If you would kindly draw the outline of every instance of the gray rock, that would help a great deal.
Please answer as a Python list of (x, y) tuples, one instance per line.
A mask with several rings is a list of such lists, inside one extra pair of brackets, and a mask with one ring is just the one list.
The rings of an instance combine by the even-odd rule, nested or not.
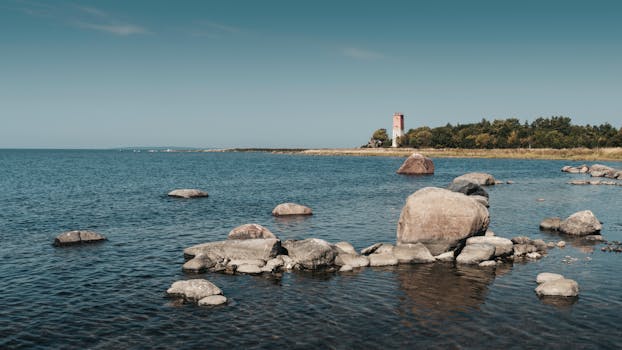
[(92, 231), (82, 230), (71, 231), (65, 232), (57, 236), (54, 241), (54, 246), (64, 246), (80, 244), (89, 243), (95, 243), (105, 241), (106, 237), (98, 233)]
[(434, 257), (436, 261), (445, 262), (453, 262), (455, 259), (454, 251), (450, 251), (441, 254)]
[(414, 244), (404, 244), (398, 245), (393, 248), (393, 255), (397, 258), (399, 263), (430, 263), (435, 261), (435, 259), (426, 247), (421, 243)]
[(535, 246), (538, 252), (542, 253), (546, 253), (547, 251), (547, 244), (541, 239), (536, 239), (531, 241), (531, 244)]
[(479, 236), (467, 238), (466, 244), (467, 246), (473, 244), (489, 244), (495, 247), (494, 257), (500, 257), (514, 254), (513, 253), (513, 244), (511, 240), (506, 238), (499, 237)]
[(290, 240), (283, 242), (283, 246), (287, 251), (289, 256), (292, 260), (306, 269), (315, 269), (329, 266), (334, 264), (335, 254), (330, 244), (323, 240), (315, 238), (310, 238), (303, 240)]
[(227, 298), (222, 295), (213, 295), (201, 299), (198, 301), (198, 305), (201, 306), (214, 306), (224, 304), (227, 302)]
[(570, 297), (574, 297), (578, 296), (579, 292), (579, 286), (577, 282), (573, 280), (569, 279), (559, 279), (540, 284), (535, 290), (536, 294), (539, 296), (555, 296)]
[(400, 262), (398, 260), (393, 254), (389, 253), (384, 253), (380, 254), (373, 254), (369, 255), (369, 259), (370, 265), (368, 266), (391, 266), (396, 265)]
[(227, 265), (232, 266), (250, 265), (254, 265), (259, 267), (263, 267), (266, 263), (266, 261), (259, 259), (232, 259), (227, 262)]
[(277, 216), (303, 215), (312, 215), (312, 209), (306, 206), (294, 203), (283, 203), (276, 206), (272, 211), (272, 215)]
[(583, 238), (587, 241), (595, 241), (599, 242), (604, 240), (603, 236), (601, 235), (588, 235)]
[(364, 267), (369, 265), (369, 259), (367, 256), (345, 253), (337, 255), (334, 262), (336, 266), (341, 266), (348, 265), (352, 267)]
[(284, 265), (284, 262), (282, 258), (278, 257), (276, 257), (266, 262), (265, 266), (261, 268), (263, 272), (271, 272), (277, 270)]
[(203, 272), (208, 269), (216, 265), (216, 262), (211, 260), (208, 256), (198, 255), (193, 258), (185, 262), (182, 268), (185, 271), (197, 273)]
[(208, 280), (202, 279), (191, 279), (189, 280), (175, 281), (167, 291), (167, 294), (174, 297), (180, 297), (189, 300), (197, 301), (209, 296), (222, 294), (222, 290)]
[(537, 252), (537, 247), (531, 244), (515, 244), (514, 247), (514, 256), (517, 257), (521, 257), (526, 255), (530, 253)]
[(397, 233), (397, 244), (416, 243), (423, 243), (434, 256), (455, 248), (465, 239), (471, 236), (484, 234), (489, 224), (489, 214), (487, 208), (464, 194), (453, 192), (445, 189), (426, 187), (409, 196), (402, 210), (398, 224)]
[(560, 227), (560, 231), (566, 234), (582, 236), (595, 234), (599, 233), (602, 228), (602, 226), (600, 222), (591, 211), (585, 210), (573, 214), (561, 222)]
[(342, 272), (348, 272), (353, 270), (353, 267), (349, 265), (345, 265), (341, 266), (341, 267), (339, 271)]
[(495, 185), (496, 183), (495, 179), (492, 175), (485, 173), (474, 172), (472, 173), (468, 173), (460, 176), (454, 179), (453, 182), (466, 181), (471, 182), (477, 184), (481, 186), (486, 186)]
[(511, 239), (514, 244), (529, 244), (531, 243), (531, 239), (525, 236), (518, 236)]
[(488, 198), (487, 198), (483, 196), (475, 195), (471, 195), (470, 198), (473, 198), (471, 199), (475, 200), (486, 207), (487, 208), (489, 207), (489, 203)]
[(207, 192), (196, 189), (178, 189), (168, 192), (168, 196), (172, 197), (183, 198), (195, 198), (208, 197), (208, 193)]
[(539, 284), (552, 281), (564, 279), (564, 276), (560, 274), (544, 272), (539, 274), (538, 274), (536, 278), (536, 282)]
[(205, 243), (197, 245), (184, 249), (184, 255), (188, 257), (193, 257), (200, 255), (206, 257), (215, 262), (221, 261), (225, 259), (234, 260), (255, 260), (257, 259), (267, 261), (277, 256), (281, 250), (281, 241), (276, 239), (247, 239), (245, 240), (229, 240)]
[(389, 254), (393, 252), (394, 246), (393, 244), (387, 243), (382, 243), (374, 252), (374, 254), (380, 254), (389, 253)]
[(230, 231), (227, 238), (230, 239), (258, 239), (277, 238), (271, 231), (264, 227), (258, 224), (246, 224), (237, 227)]
[(529, 259), (539, 259), (543, 256), (540, 253), (536, 252), (529, 252), (531, 253), (527, 253), (526, 256)]
[(557, 247), (562, 248), (566, 246), (566, 242), (562, 240), (562, 241), (557, 242)]
[(546, 218), (540, 222), (540, 230), (549, 231), (558, 231), (560, 227), (561, 223), (561, 218), (557, 217), (553, 217), (549, 218)]
[(289, 270), (293, 269), (297, 267), (297, 264), (293, 259), (286, 255), (280, 255), (276, 257), (282, 259), (283, 263), (282, 267), (287, 270)]
[(423, 175), (434, 174), (435, 167), (433, 161), (429, 158), (417, 153), (414, 153), (406, 159), (401, 166), (397, 171), (398, 174), (413, 175)]
[(348, 242), (343, 241), (335, 244), (334, 245), (335, 247), (339, 249), (339, 253), (357, 254), (357, 253), (353, 246)]
[(375, 252), (379, 247), (383, 245), (383, 243), (376, 243), (374, 244), (361, 250), (361, 254), (364, 255), (369, 255)]
[(556, 247), (556, 243), (551, 241), (552, 242), (548, 242), (547, 244), (547, 248), (552, 249)]
[(494, 256), (495, 250), (495, 246), (490, 244), (483, 244), (479, 243), (475, 244), (466, 245), (463, 249), (461, 253), (456, 257), (456, 262), (460, 264), (478, 264), (483, 261), (490, 260)]
[(496, 267), (497, 263), (496, 261), (492, 260), (487, 260), (480, 263), (479, 262), (479, 267)]
[(252, 264), (242, 264), (237, 266), (236, 272), (240, 273), (249, 274), (259, 274), (263, 272), (260, 266)]
[(486, 197), (484, 198), (489, 198), (489, 194), (483, 189), (483, 187), (476, 183), (471, 182), (466, 180), (462, 180), (458, 181), (454, 180), (448, 187), (449, 190), (455, 192), (462, 193), (469, 196), (473, 195), (474, 196), (476, 195)]

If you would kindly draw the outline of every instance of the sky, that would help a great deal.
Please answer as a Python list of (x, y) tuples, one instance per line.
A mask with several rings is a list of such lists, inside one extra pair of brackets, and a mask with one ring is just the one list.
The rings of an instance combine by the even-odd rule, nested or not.
[(143, 146), (170, 146), (216, 148), (239, 147), (355, 147), (366, 143), (376, 128), (390, 128), (393, 112), (405, 113), (405, 129), (512, 117), (531, 121), (537, 117), (568, 116), (577, 124), (611, 123), (617, 128), (622, 127), (622, 1), (477, 1), (364, 1), (270, 1), (84, 1), (0, 0), (0, 148), (105, 148)]

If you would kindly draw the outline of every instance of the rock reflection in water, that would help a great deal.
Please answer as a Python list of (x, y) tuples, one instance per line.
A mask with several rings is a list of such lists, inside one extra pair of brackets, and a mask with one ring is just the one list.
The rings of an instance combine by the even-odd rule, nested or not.
[[(455, 266), (447, 264), (426, 264), (422, 265), (400, 267), (396, 272), (400, 288), (406, 295), (400, 308), (400, 313), (409, 310), (417, 319), (421, 317), (420, 322), (439, 322), (448, 317), (477, 309), (484, 302), (488, 289), (489, 284), (495, 279), (496, 269), (483, 269), (476, 266)], [(511, 265), (505, 264), (499, 266), (499, 272), (507, 272)]]

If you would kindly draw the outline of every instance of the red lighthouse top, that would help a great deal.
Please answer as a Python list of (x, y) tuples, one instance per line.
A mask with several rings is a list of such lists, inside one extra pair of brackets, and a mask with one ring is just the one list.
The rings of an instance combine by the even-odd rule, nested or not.
[(395, 112), (393, 116), (393, 128), (396, 129), (403, 130), (404, 128), (404, 114)]

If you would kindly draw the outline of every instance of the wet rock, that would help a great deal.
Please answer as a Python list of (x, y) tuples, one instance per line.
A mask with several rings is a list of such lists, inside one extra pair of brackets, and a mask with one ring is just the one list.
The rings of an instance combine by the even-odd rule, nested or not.
[(222, 290), (212, 283), (205, 279), (191, 279), (189, 280), (175, 281), (167, 291), (168, 296), (179, 297), (188, 300), (197, 301), (206, 297), (222, 294)]
[(514, 184), (515, 182), (511, 180), (507, 180), (506, 183), (509, 184)]
[(595, 234), (599, 233), (602, 228), (602, 226), (600, 222), (590, 210), (585, 210), (573, 214), (561, 222), (559, 230), (565, 234), (583, 236), (588, 235)]
[(473, 244), (467, 245), (463, 248), (462, 252), (456, 257), (456, 262), (460, 264), (478, 264), (483, 261), (490, 260), (494, 256), (495, 250), (495, 245), (476, 243), (478, 244)]
[(54, 246), (64, 246), (81, 244), (90, 243), (96, 243), (105, 241), (106, 237), (98, 233), (92, 231), (82, 230), (71, 231), (65, 232), (57, 236), (54, 241)]
[(434, 256), (455, 248), (462, 240), (475, 235), (483, 235), (487, 229), (490, 220), (488, 211), (483, 205), (460, 193), (456, 193), (445, 189), (426, 187), (409, 196), (402, 210), (398, 224), (397, 239), (397, 244), (416, 243), (423, 243)]
[(469, 196), (482, 196), (489, 199), (489, 195), (483, 187), (476, 183), (465, 180), (461, 180), (457, 181), (455, 180), (448, 186), (448, 190), (455, 192), (462, 193)]
[(479, 263), (479, 267), (496, 267), (497, 263), (496, 261), (492, 260), (487, 260)]
[(557, 217), (549, 217), (551, 218), (546, 218), (540, 222), (540, 230), (549, 231), (558, 231), (560, 227), (561, 223), (561, 218)]
[(312, 209), (306, 206), (294, 203), (283, 203), (278, 205), (273, 209), (272, 214), (274, 216), (280, 216), (301, 215), (312, 215)]
[(290, 240), (283, 242), (283, 246), (287, 251), (289, 256), (292, 260), (306, 269), (316, 269), (333, 265), (335, 257), (335, 254), (330, 244), (323, 240), (315, 238), (310, 238), (303, 240)]
[(538, 274), (536, 278), (536, 282), (539, 284), (552, 281), (564, 279), (564, 276), (560, 274), (544, 272), (539, 274)]
[(536, 248), (538, 252), (545, 253), (547, 252), (547, 244), (541, 239), (534, 239), (536, 240), (532, 240), (530, 244), (534, 245)]
[(454, 179), (453, 182), (468, 181), (477, 184), (481, 186), (486, 186), (495, 185), (496, 182), (494, 177), (492, 175), (485, 173), (474, 172), (472, 173), (468, 173), (460, 176)]
[(397, 258), (399, 263), (430, 263), (435, 261), (435, 259), (426, 247), (420, 243), (415, 244), (406, 244), (398, 245), (393, 248), (393, 255)]
[(574, 297), (578, 296), (579, 292), (579, 286), (577, 282), (573, 280), (569, 279), (560, 279), (541, 283), (535, 290), (536, 294), (541, 297), (544, 296), (555, 296), (570, 297)]
[(429, 158), (417, 153), (414, 153), (406, 159), (401, 166), (397, 171), (398, 174), (413, 175), (423, 175), (434, 174), (435, 167), (433, 161)]
[(227, 302), (227, 298), (222, 295), (213, 295), (201, 299), (198, 301), (198, 305), (201, 306), (215, 306), (224, 304)]
[(168, 192), (168, 196), (172, 197), (181, 198), (195, 198), (208, 197), (208, 193), (207, 192), (196, 189), (178, 189)]
[(230, 239), (256, 239), (277, 238), (271, 231), (264, 227), (258, 224), (246, 224), (237, 227), (230, 231), (227, 238)]
[(348, 272), (353, 270), (353, 267), (349, 265), (344, 265), (338, 270), (341, 272)]
[(537, 252), (537, 247), (531, 244), (515, 244), (514, 247), (514, 256), (517, 257), (521, 257), (526, 255), (530, 253)]
[(379, 247), (383, 245), (382, 243), (376, 243), (374, 244), (361, 250), (361, 254), (364, 255), (369, 255), (375, 252)]
[(185, 262), (182, 268), (185, 271), (190, 272), (199, 273), (203, 272), (212, 267), (216, 265), (216, 262), (212, 261), (208, 256), (198, 255), (193, 258)]
[(340, 266), (348, 265), (352, 267), (364, 267), (369, 265), (369, 259), (367, 256), (345, 253), (343, 253), (336, 256), (334, 264)]
[(207, 257), (211, 260), (217, 262), (225, 259), (234, 260), (262, 260), (267, 261), (277, 256), (281, 250), (281, 241), (276, 239), (246, 239), (244, 240), (229, 240), (205, 243), (197, 245), (184, 249), (184, 255), (191, 258), (200, 255)]
[(393, 254), (389, 253), (384, 253), (380, 254), (373, 254), (369, 255), (369, 259), (370, 265), (368, 266), (391, 266), (396, 265), (400, 262), (398, 260)]
[(339, 242), (333, 245), (337, 248), (339, 253), (358, 254), (357, 253), (354, 247), (348, 242), (342, 241), (344, 242)]

